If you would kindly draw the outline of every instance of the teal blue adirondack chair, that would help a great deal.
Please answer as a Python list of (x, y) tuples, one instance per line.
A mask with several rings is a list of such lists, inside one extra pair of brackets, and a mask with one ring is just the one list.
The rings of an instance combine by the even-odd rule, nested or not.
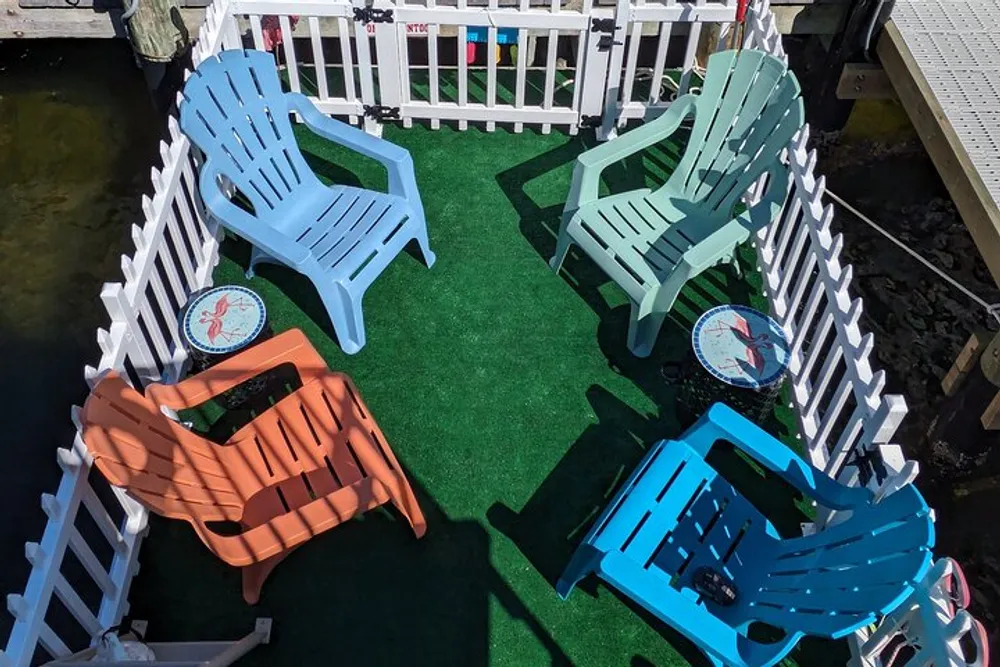
[[(647, 454), (589, 531), (557, 582), (557, 591), (565, 600), (579, 581), (594, 572), (695, 643), (716, 667), (770, 667), (781, 661), (805, 635), (839, 639), (897, 609), (919, 585), (930, 567), (935, 534), (931, 512), (917, 488), (910, 484), (879, 500), (867, 488), (842, 486), (795, 454), (792, 450), (724, 404), (716, 404), (676, 441), (661, 440)], [(773, 524), (705, 460), (719, 440), (729, 441), (753, 460), (825, 507), (841, 511), (846, 518), (814, 534), (782, 537)], [(697, 583), (703, 567), (724, 576), (735, 588), (735, 597), (719, 601)], [(783, 636), (772, 641), (760, 641), (754, 631), (759, 623), (783, 631)]]
[[(687, 280), (721, 262), (735, 263), (735, 248), (779, 215), (788, 191), (789, 173), (779, 156), (805, 119), (798, 81), (780, 60), (757, 50), (716, 52), (710, 59), (702, 93), (685, 95), (677, 99), (662, 116), (580, 155), (577, 162), (551, 267), (558, 273), (572, 244), (579, 245), (629, 296), (632, 308), (627, 346), (638, 357), (649, 356), (664, 319)], [(598, 198), (600, 174), (606, 167), (669, 137), (693, 114), (695, 122), (682, 160), (667, 182), (657, 190), (644, 189)], [(737, 216), (733, 211), (748, 188), (765, 172), (770, 176), (762, 201)]]

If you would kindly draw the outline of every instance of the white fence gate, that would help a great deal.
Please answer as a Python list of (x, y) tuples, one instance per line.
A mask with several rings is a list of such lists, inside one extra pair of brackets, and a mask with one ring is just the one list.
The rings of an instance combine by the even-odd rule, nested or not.
[[(452, 121), (462, 130), (475, 121), (492, 130), (501, 122), (520, 133), (526, 124), (567, 129), (594, 128), (605, 138), (628, 120), (656, 116), (691, 85), (704, 24), (720, 24), (722, 36), (735, 16), (735, 1), (618, 0), (612, 6), (589, 0), (540, 6), (527, 0), (487, 0), (487, 5), (470, 7), (467, 0), (413, 2), (380, 0), (367, 7), (342, 0), (216, 0), (208, 9), (194, 52), (195, 64), (225, 48), (270, 47), (280, 52), (280, 67), (290, 89), (311, 95), (321, 110), (379, 132), (379, 116), (398, 115), (404, 126), (426, 120), (433, 129)], [(883, 494), (913, 480), (916, 468), (890, 440), (907, 408), (901, 396), (883, 396), (884, 373), (870, 367), (873, 339), (858, 328), (863, 304), (850, 296), (851, 268), (839, 262), (842, 238), (831, 234), (832, 208), (822, 206), (823, 179), (815, 177), (815, 154), (807, 151), (808, 128), (789, 145), (788, 156), (794, 177), (783, 216), (755, 239), (771, 310), (792, 342), (792, 395), (811, 462), (845, 483), (858, 484), (859, 454), (877, 452), (885, 473), (864, 481)], [(88, 382), (113, 369), (135, 383), (177, 380), (187, 358), (178, 330), (178, 316), (191, 294), (210, 285), (218, 256), (218, 228), (203, 216), (197, 189), (197, 155), (171, 116), (168, 141), (161, 144), (162, 169), (152, 169), (153, 198), (143, 198), (144, 225), (133, 227), (134, 254), (121, 260), (124, 282), (105, 285), (101, 295), (112, 324), (96, 333), (102, 354), (98, 367), (84, 369)], [(107, 505), (89, 482), (91, 461), (78, 434), (72, 448), (57, 452), (63, 476), (56, 494), (41, 497), (48, 520), (41, 542), (25, 545), (32, 570), (23, 595), (8, 595), (8, 609), (16, 620), (0, 667), (26, 667), (38, 659), (38, 650), (59, 658), (82, 646), (48, 622), (54, 594), (87, 638), (118, 622), (128, 609), (127, 597), (147, 519), (146, 509), (119, 491)], [(767, 0), (754, 2), (743, 46), (785, 57)], [(100, 594), (88, 603), (63, 573), (67, 551), (72, 552)], [(879, 666), (877, 642), (867, 642), (866, 630), (852, 641), (852, 665)], [(486, 62), (466, 59), (466, 39), (470, 30), (486, 31)], [(655, 35), (656, 49), (651, 68), (640, 65), (640, 38)], [(512, 36), (515, 46), (497, 63), (496, 45)], [(921, 617), (944, 625), (953, 620), (932, 612)], [(96, 524), (96, 538), (81, 525)], [(957, 643), (960, 633), (951, 632), (948, 641)], [(819, 516), (818, 529), (830, 518)], [(949, 658), (949, 667), (965, 664)]]
[[(446, 5), (433, 0), (417, 3), (380, 1), (364, 8), (343, 0), (331, 2), (300, 2), (296, 0), (234, 0), (231, 7), (240, 31), (248, 34), (247, 45), (259, 49), (276, 48), (289, 89), (310, 95), (320, 110), (332, 115), (347, 116), (352, 124), (362, 117), (367, 131), (379, 133), (378, 115), (385, 114), (409, 127), (416, 120), (427, 120), (434, 129), (451, 120), (464, 130), (470, 121), (484, 123), (487, 131), (494, 131), (497, 122), (508, 123), (519, 133), (526, 123), (540, 126), (544, 134), (556, 125), (574, 134), (582, 127), (602, 127), (606, 136), (617, 123), (658, 114), (670, 104), (659, 92), (667, 82), (684, 92), (692, 76), (702, 23), (727, 25), (735, 19), (736, 0), (684, 2), (635, 0), (600, 7), (590, 0), (567, 3), (555, 0), (542, 7), (522, 0), (499, 7), (499, 0), (469, 6), (468, 0), (457, 0)], [(657, 47), (652, 68), (639, 67), (639, 45), (642, 35), (657, 37)], [(465, 47), (473, 31), (485, 34), (485, 59), (469, 62)], [(338, 37), (339, 49), (330, 54), (322, 39)], [(500, 60), (493, 56), (501, 42), (511, 45)], [(669, 63), (678, 70), (676, 83), (664, 71)], [(636, 87), (637, 74), (649, 86)], [(544, 39), (545, 49), (539, 54), (538, 41)]]

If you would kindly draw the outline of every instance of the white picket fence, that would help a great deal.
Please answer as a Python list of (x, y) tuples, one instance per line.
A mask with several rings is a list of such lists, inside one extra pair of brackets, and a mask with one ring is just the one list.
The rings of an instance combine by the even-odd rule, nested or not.
[[(492, 130), (503, 122), (519, 133), (527, 123), (547, 132), (555, 125), (572, 133), (588, 126), (606, 138), (629, 119), (654, 117), (690, 86), (704, 23), (720, 23), (722, 39), (735, 15), (735, 1), (618, 0), (612, 7), (586, 0), (566, 8), (557, 0), (543, 7), (519, 0), (516, 8), (487, 0), (487, 7), (445, 4), (377, 1), (367, 9), (392, 12), (394, 22), (357, 20), (366, 7), (343, 0), (217, 0), (209, 7), (194, 52), (195, 64), (225, 48), (263, 47), (280, 35), (280, 66), (290, 89), (309, 93), (320, 109), (379, 132), (374, 107), (396, 108), (404, 127), (423, 120), (435, 128), (448, 121), (465, 130), (472, 121)], [(756, 238), (758, 256), (772, 310), (792, 342), (792, 393), (807, 451), (814, 464), (846, 483), (857, 483), (857, 468), (845, 464), (859, 450), (880, 452), (887, 478), (869, 484), (884, 494), (912, 480), (917, 469), (890, 440), (907, 408), (901, 396), (883, 396), (884, 374), (871, 369), (872, 336), (860, 332), (861, 301), (849, 297), (851, 269), (838, 261), (843, 238), (831, 234), (832, 209), (822, 207), (823, 179), (815, 177), (815, 154), (806, 152), (807, 128), (788, 146), (794, 181), (784, 216)], [(112, 324), (96, 332), (102, 359), (84, 371), (89, 382), (112, 369), (139, 383), (178, 380), (187, 359), (178, 328), (179, 315), (190, 295), (209, 286), (218, 257), (219, 229), (203, 215), (197, 192), (198, 157), (172, 117), (168, 119), (168, 140), (161, 144), (162, 169), (152, 169), (153, 197), (143, 198), (144, 225), (133, 227), (134, 254), (121, 260), (124, 282), (104, 285), (101, 294)], [(73, 650), (47, 620), (54, 594), (88, 636), (118, 622), (128, 609), (127, 597), (147, 519), (146, 510), (120, 491), (112, 507), (103, 505), (88, 478), (92, 464), (78, 433), (72, 448), (57, 452), (63, 477), (56, 495), (43, 495), (42, 504), (49, 518), (41, 542), (25, 545), (32, 570), (24, 594), (7, 596), (15, 624), (0, 666), (28, 667), (40, 646), (51, 656), (63, 657)], [(784, 56), (767, 0), (757, 0), (750, 13), (744, 45)], [(61, 572), (68, 547), (102, 594), (99, 605), (87, 605)], [(110, 563), (103, 563), (76, 524), (83, 515), (90, 515), (114, 553)], [(486, 27), (486, 63), (468, 62), (464, 53), (468, 29)], [(498, 64), (492, 56), (503, 29), (517, 30), (518, 57)], [(656, 56), (650, 68), (640, 65), (640, 36), (656, 36)], [(437, 36), (457, 36), (455, 54), (443, 52)], [(324, 50), (324, 38), (341, 36), (336, 54)], [(536, 56), (539, 39), (546, 39), (540, 65)], [(856, 657), (867, 635), (852, 643)], [(426, 65), (410, 57), (425, 52)], [(668, 49), (682, 53), (672, 64)]]

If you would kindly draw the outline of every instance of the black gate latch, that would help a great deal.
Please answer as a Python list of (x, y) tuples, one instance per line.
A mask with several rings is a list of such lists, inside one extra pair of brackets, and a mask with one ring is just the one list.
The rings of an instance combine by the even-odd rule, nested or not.
[(862, 486), (866, 486), (873, 477), (879, 485), (888, 477), (888, 471), (877, 447), (870, 450), (859, 449), (854, 451), (853, 456), (846, 462), (845, 466), (854, 466), (858, 469), (859, 480)]
[(378, 122), (382, 122), (387, 119), (396, 120), (400, 120), (400, 107), (392, 107), (380, 105), (364, 105), (363, 108), (365, 117), (373, 119)]
[(598, 50), (603, 52), (608, 50), (614, 45), (621, 45), (622, 42), (613, 40), (613, 34), (617, 28), (614, 18), (599, 19), (591, 18), (591, 32), (596, 33), (605, 33), (599, 39), (597, 45)]
[(393, 9), (381, 9), (370, 7), (355, 7), (353, 10), (354, 20), (359, 21), (365, 24), (370, 23), (394, 23)]

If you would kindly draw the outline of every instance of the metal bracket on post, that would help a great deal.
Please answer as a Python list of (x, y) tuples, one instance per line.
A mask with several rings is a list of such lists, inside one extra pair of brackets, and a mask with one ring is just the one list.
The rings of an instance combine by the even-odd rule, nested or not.
[(613, 35), (617, 28), (614, 18), (591, 18), (591, 32), (598, 33), (603, 33), (598, 40), (597, 47), (599, 51), (608, 51), (615, 45), (622, 45), (622, 42), (614, 40)]
[(616, 27), (614, 18), (591, 18), (591, 32), (599, 32), (611, 34), (615, 31)]
[(353, 14), (354, 20), (365, 24), (372, 23), (394, 23), (393, 9), (380, 9), (367, 6), (365, 7), (353, 7)]
[(394, 107), (379, 105), (363, 105), (364, 117), (370, 118), (381, 123), (388, 119), (393, 120), (400, 120), (400, 107)]
[(857, 449), (853, 452), (853, 456), (845, 462), (845, 466), (853, 466), (857, 468), (858, 475), (861, 486), (867, 487), (873, 476), (877, 484), (881, 484), (888, 476), (888, 474), (878, 446), (875, 446), (870, 449)]

